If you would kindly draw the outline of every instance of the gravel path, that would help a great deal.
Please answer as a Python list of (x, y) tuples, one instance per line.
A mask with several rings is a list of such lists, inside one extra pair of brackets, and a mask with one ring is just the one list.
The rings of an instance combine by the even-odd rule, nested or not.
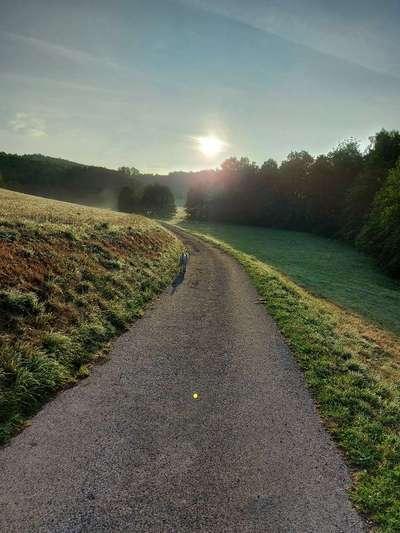
[[(246, 275), (232, 258), (193, 238), (185, 237), (191, 254), (187, 276), (172, 295), (170, 289), (156, 301), (141, 320), (115, 342), (107, 364), (95, 366), (92, 375), (77, 386), (59, 395), (34, 418), (31, 425), (0, 452), (0, 532), (19, 532), (227, 532), (316, 533), (364, 531), (361, 520), (350, 505), (345, 491), (350, 479), (345, 465), (322, 426), (301, 374), (273, 322), (262, 305), (257, 305), (257, 295)], [(193, 391), (201, 395), (196, 401), (192, 396)]]

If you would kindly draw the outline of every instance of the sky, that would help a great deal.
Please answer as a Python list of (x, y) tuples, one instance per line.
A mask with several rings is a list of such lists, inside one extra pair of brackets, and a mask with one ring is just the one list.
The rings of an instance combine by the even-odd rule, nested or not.
[[(0, 151), (16, 153), (39, 153), (107, 167), (134, 166), (145, 172), (162, 173), (177, 169), (188, 170), (217, 167), (228, 156), (246, 156), (260, 164), (270, 157), (281, 160), (291, 151), (305, 149), (314, 155), (328, 151), (344, 139), (355, 136), (365, 148), (369, 137), (381, 128), (398, 129), (400, 125), (400, 4), (397, 0), (335, 0), (112, 0), (34, 0), (0, 0)], [(210, 135), (221, 140), (221, 152), (207, 157), (198, 148), (196, 139)]]

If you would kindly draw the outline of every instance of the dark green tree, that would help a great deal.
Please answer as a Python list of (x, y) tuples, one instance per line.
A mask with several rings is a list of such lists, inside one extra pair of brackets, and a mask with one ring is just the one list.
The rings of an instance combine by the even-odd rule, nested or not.
[(281, 226), (289, 229), (294, 228), (300, 230), (310, 229), (311, 225), (311, 215), (309, 207), (310, 201), (309, 197), (310, 193), (309, 179), (310, 169), (314, 161), (313, 157), (306, 151), (290, 152), (285, 161), (282, 162), (279, 171), (280, 175), (279, 186), (278, 190), (281, 198), (282, 214)]
[(310, 215), (311, 229), (315, 231), (330, 235), (336, 235), (341, 228), (344, 198), (347, 192), (354, 184), (361, 170), (363, 161), (358, 144), (355, 140), (351, 139), (340, 144), (333, 150), (326, 155), (319, 155), (310, 167), (307, 183), (307, 209)]
[(144, 187), (141, 203), (141, 209), (146, 216), (166, 218), (172, 216), (176, 213), (176, 208), (174, 195), (168, 186), (163, 185), (157, 184), (151, 184)]
[(118, 210), (122, 212), (131, 213), (137, 213), (141, 211), (141, 205), (140, 198), (136, 189), (132, 186), (124, 186), (120, 191), (118, 197)]
[(208, 220), (208, 214), (209, 204), (208, 191), (204, 184), (196, 184), (190, 188), (188, 192), (185, 206), (187, 215), (187, 218), (197, 220)]
[(376, 258), (380, 266), (393, 275), (400, 277), (400, 158), (396, 166), (391, 170), (382, 188), (377, 194), (373, 204), (373, 207), (367, 222), (362, 230), (358, 241), (365, 250)]
[(135, 176), (137, 177), (141, 175), (140, 171), (136, 168), (134, 167), (122, 166), (118, 168), (118, 172), (119, 172), (128, 176)]
[(395, 166), (397, 160), (400, 156), (400, 131), (388, 131), (383, 129), (374, 136), (370, 138), (370, 144), (364, 159), (363, 167), (353, 186), (348, 191), (344, 201), (343, 214), (343, 222), (341, 232), (343, 236), (352, 240), (356, 238), (366, 221), (371, 210), (375, 195), (382, 186), (389, 170)]

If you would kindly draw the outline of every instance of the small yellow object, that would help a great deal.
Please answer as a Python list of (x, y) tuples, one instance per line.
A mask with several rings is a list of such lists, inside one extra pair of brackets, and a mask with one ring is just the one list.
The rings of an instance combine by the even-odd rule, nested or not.
[(199, 399), (199, 394), (197, 392), (193, 392), (192, 396), (194, 400), (195, 399)]

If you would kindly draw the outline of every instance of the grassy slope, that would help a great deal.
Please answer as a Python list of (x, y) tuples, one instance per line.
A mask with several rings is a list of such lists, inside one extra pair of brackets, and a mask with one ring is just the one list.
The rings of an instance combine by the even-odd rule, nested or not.
[(209, 236), (193, 232), (225, 250), (238, 260), (246, 269), (291, 348), (304, 372), (307, 383), (319, 407), (321, 415), (327, 427), (346, 456), (349, 463), (354, 469), (354, 485), (351, 490), (351, 496), (358, 509), (377, 524), (380, 531), (389, 532), (400, 531), (400, 347), (398, 337), (377, 328), (335, 305), (307, 292), (278, 271), (261, 261)]
[(0, 189), (0, 441), (5, 441), (22, 422), (32, 415), (51, 394), (88, 373), (88, 363), (94, 359), (116, 333), (123, 330), (127, 324), (142, 314), (145, 303), (168, 283), (176, 270), (181, 245), (176, 238), (156, 224), (144, 218), (33, 197)]
[(198, 223), (179, 223), (183, 227), (196, 230), (222, 240), (240, 251), (253, 255), (284, 273), (301, 286), (314, 293), (354, 311), (372, 322), (400, 335), (400, 283), (391, 279), (376, 268), (371, 259), (345, 243), (305, 233), (255, 227)]

